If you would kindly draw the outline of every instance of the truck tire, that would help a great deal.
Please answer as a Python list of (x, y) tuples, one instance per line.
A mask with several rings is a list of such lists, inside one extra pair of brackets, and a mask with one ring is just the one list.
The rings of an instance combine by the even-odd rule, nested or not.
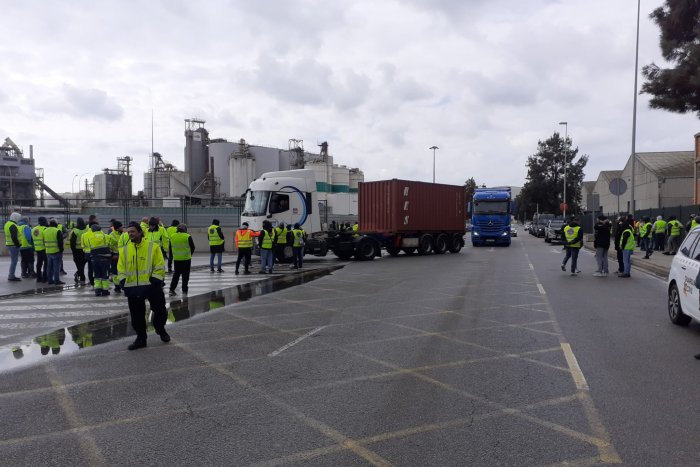
[(461, 234), (453, 234), (451, 238), (449, 243), (448, 248), (451, 253), (458, 253), (460, 252), (462, 247), (463, 247), (463, 239)]
[(409, 247), (407, 248), (403, 248), (403, 251), (406, 255), (410, 256), (414, 254), (416, 250), (417, 249), (413, 247)]
[(400, 248), (392, 245), (386, 247), (387, 252), (392, 256), (398, 256), (401, 250)]
[(419, 239), (419, 243), (417, 251), (419, 255), (427, 255), (432, 251), (433, 247), (433, 236), (429, 234), (423, 234)]
[(447, 235), (443, 233), (437, 235), (434, 242), (433, 251), (436, 254), (443, 254), (447, 251), (448, 245), (448, 239), (449, 239)]
[(369, 238), (363, 238), (356, 244), (355, 253), (355, 259), (362, 261), (367, 261), (372, 260), (375, 258), (377, 251), (379, 247), (373, 239)]

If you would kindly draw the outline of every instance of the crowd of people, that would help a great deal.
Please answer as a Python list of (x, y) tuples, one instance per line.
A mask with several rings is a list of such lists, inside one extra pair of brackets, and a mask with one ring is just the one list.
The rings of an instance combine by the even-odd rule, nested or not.
[[(615, 249), (618, 265), (616, 275), (621, 278), (627, 278), (631, 277), (632, 254), (637, 247), (644, 253), (643, 259), (649, 259), (652, 254), (658, 251), (665, 255), (675, 255), (680, 247), (685, 234), (700, 224), (700, 216), (691, 215), (685, 226), (674, 216), (670, 216), (667, 221), (661, 216), (657, 216), (653, 223), (649, 216), (636, 220), (630, 215), (622, 215), (613, 220), (608, 219), (605, 215), (599, 215), (594, 226), (594, 244), (597, 269), (592, 275), (598, 277), (607, 277), (609, 273), (608, 254), (611, 245)], [(583, 245), (583, 234), (578, 218), (574, 217), (562, 228), (562, 233), (566, 254), (561, 266), (562, 271), (566, 271), (567, 263), (571, 258), (571, 275), (575, 276), (581, 272), (577, 267), (578, 253)]]
[[(166, 308), (164, 291), (167, 259), (167, 272), (172, 274), (169, 286), (169, 295), (175, 295), (180, 281), (183, 295), (188, 293), (192, 255), (195, 251), (195, 244), (185, 225), (176, 220), (166, 229), (158, 217), (145, 217), (139, 222), (132, 221), (126, 227), (116, 219), (110, 219), (108, 229), (104, 229), (96, 215), (90, 215), (87, 222), (81, 217), (64, 225), (53, 218), (39, 217), (37, 226), (32, 226), (28, 217), (13, 211), (4, 226), (5, 241), (10, 257), (8, 280), (14, 283), (23, 279), (36, 279), (37, 284), (59, 286), (64, 284), (63, 254), (66, 248), (70, 249), (76, 268), (74, 283), (85, 286), (89, 283), (97, 297), (109, 296), (112, 292), (126, 295), (131, 316), (131, 323), (138, 337), (129, 347), (130, 351), (147, 346), (145, 303), (147, 299), (153, 314), (152, 321), (155, 331), (163, 342), (170, 342), (170, 337), (165, 330)], [(291, 246), (294, 269), (302, 268), (307, 233), (297, 224), (288, 227), (281, 223), (275, 227), (266, 219), (260, 232), (253, 231), (245, 221), (234, 235), (238, 255), (235, 270), (237, 276), (242, 265), (244, 274), (250, 274), (251, 259), (255, 238), (261, 250), (261, 274), (272, 273), (275, 264), (284, 261), (286, 247)], [(218, 220), (214, 219), (206, 231), (210, 250), (210, 273), (223, 273), (222, 258), (225, 247), (225, 237)], [(20, 278), (15, 274), (20, 263)]]

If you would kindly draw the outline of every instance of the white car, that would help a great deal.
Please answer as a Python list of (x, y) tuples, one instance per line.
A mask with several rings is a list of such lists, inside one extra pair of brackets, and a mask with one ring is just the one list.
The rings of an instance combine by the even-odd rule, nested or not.
[(700, 269), (700, 228), (695, 228), (686, 237), (673, 259), (668, 278), (668, 309), (670, 320), (675, 324), (684, 326), (689, 324), (692, 318), (700, 322), (700, 280), (698, 276)]

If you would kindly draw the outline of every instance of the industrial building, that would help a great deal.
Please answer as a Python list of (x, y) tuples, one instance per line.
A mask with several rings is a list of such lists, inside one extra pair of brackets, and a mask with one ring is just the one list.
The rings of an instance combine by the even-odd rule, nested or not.
[(11, 204), (33, 205), (35, 198), (36, 173), (35, 168), (35, 162), (33, 156), (33, 148), (30, 144), (29, 158), (24, 157), (23, 152), (8, 136), (0, 148), (0, 199), (5, 200)]
[(103, 169), (103, 173), (94, 176), (93, 181), (94, 198), (97, 200), (103, 200), (107, 203), (112, 203), (120, 201), (118, 200), (130, 199), (132, 195), (132, 177), (130, 169), (132, 158), (128, 156), (117, 159), (118, 165), (117, 169)]

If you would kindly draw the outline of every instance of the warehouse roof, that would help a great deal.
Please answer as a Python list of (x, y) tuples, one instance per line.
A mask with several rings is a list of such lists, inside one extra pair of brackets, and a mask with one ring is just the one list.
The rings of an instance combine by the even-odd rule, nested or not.
[(637, 160), (645, 166), (650, 171), (659, 177), (694, 177), (694, 169), (695, 155), (694, 151), (676, 151), (674, 152), (657, 152), (637, 153)]

